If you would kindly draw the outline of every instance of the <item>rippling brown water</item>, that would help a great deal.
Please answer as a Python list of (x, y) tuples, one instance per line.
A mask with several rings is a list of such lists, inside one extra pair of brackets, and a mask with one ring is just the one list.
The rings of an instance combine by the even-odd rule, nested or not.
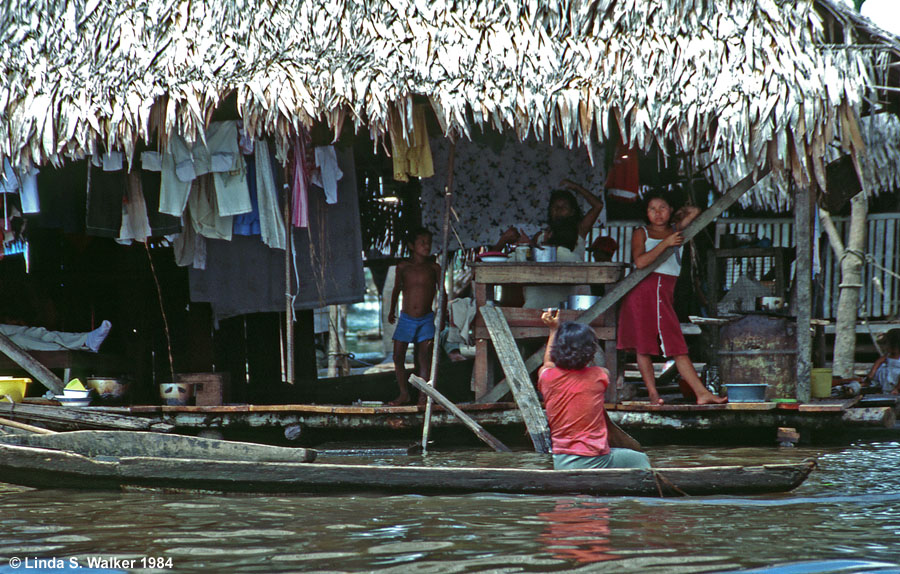
[[(816, 457), (821, 466), (802, 487), (791, 493), (777, 496), (671, 499), (522, 496), (518, 495), (420, 496), (239, 496), (35, 490), (0, 485), (0, 513), (2, 525), (0, 573), (39, 571), (11, 568), (10, 557), (44, 560), (76, 558), (85, 567), (89, 559), (159, 557), (170, 559), (176, 572), (406, 572), (427, 573), (480, 572), (715, 572), (749, 570), (776, 572), (900, 572), (900, 442), (858, 442), (848, 446), (798, 449), (657, 447), (647, 450), (657, 466), (774, 463)], [(435, 453), (421, 459), (379, 458), (375, 463), (397, 463), (544, 467), (546, 459), (532, 453), (499, 454), (467, 451)], [(348, 458), (326, 459), (322, 462), (349, 462)]]

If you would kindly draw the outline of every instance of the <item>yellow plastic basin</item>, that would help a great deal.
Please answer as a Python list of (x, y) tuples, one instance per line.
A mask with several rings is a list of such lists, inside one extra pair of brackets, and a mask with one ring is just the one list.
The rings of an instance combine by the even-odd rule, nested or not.
[(0, 401), (9, 402), (10, 399), (14, 402), (21, 402), (24, 397), (27, 385), (31, 382), (31, 378), (0, 377)]

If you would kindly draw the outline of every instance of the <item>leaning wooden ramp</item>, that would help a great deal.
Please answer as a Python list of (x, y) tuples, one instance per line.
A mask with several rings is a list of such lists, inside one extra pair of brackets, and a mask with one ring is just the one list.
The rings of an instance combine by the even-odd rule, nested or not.
[(526, 367), (505, 317), (499, 308), (489, 305), (479, 308), (494, 345), (498, 357), (515, 400), (518, 405), (536, 451), (540, 453), (551, 453), (550, 431), (547, 419)]

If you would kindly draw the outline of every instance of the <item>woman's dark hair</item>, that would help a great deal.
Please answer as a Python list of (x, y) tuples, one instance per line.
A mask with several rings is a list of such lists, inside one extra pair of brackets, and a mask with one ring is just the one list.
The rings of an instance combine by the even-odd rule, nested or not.
[(556, 189), (552, 191), (548, 204), (547, 220), (548, 224), (552, 224), (552, 205), (558, 200), (564, 200), (569, 203), (569, 205), (574, 217), (580, 222), (583, 216), (580, 205), (573, 194), (569, 191), (564, 189)]
[(579, 238), (578, 231), (578, 227), (581, 217), (570, 216), (558, 219), (550, 223), (550, 231), (545, 243), (549, 245), (561, 246), (573, 251), (577, 244)]
[(597, 348), (597, 341), (593, 329), (586, 325), (574, 322), (564, 322), (559, 326), (550, 354), (550, 358), (557, 367), (567, 370), (579, 370), (585, 368), (594, 358)]
[(884, 338), (884, 342), (888, 350), (892, 352), (896, 352), (900, 351), (900, 329), (891, 329), (885, 334)]

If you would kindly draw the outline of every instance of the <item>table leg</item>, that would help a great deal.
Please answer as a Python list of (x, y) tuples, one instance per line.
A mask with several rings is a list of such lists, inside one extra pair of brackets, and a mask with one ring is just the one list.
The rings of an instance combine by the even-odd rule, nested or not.
[(493, 381), (489, 381), (489, 377), (490, 371), (489, 366), (490, 360), (489, 353), (490, 347), (488, 339), (476, 339), (475, 344), (475, 356), (473, 368), (473, 376), (472, 385), (476, 401), (477, 401), (487, 393), (493, 385)]

